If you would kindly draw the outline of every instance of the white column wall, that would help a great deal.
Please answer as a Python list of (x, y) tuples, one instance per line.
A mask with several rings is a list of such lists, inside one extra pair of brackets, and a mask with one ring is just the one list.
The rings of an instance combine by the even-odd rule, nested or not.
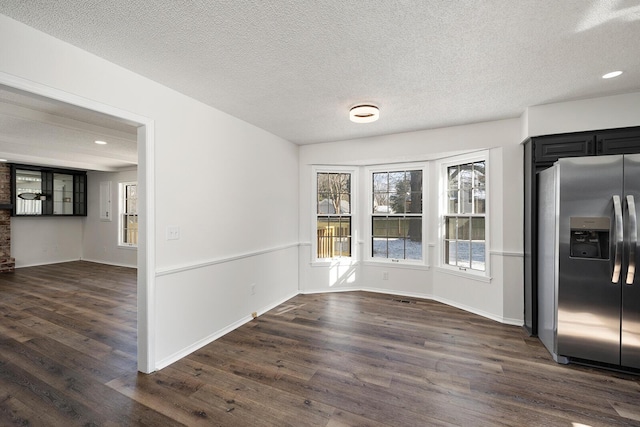
[[(246, 289), (244, 266), (237, 257), (251, 258), (256, 264), (265, 265), (256, 281), (264, 298), (259, 305), (265, 307), (278, 303), (298, 290), (297, 252), (289, 249), (298, 242), (298, 148), (294, 144), (125, 69), (8, 18), (0, 14), (0, 75), (8, 82), (8, 76), (45, 87), (152, 120), (153, 124), (149, 146), (153, 148), (153, 172), (156, 182), (148, 183), (154, 197), (148, 210), (155, 213), (153, 234), (156, 271), (151, 271), (150, 282), (138, 285), (148, 287), (149, 301), (138, 301), (145, 309), (141, 312), (149, 322), (149, 331), (142, 325), (142, 333), (151, 336), (149, 348), (138, 349), (146, 361), (143, 369), (152, 370), (189, 351), (237, 322), (247, 320), (253, 305), (241, 304), (220, 309), (240, 287)], [(167, 227), (180, 227), (180, 240), (166, 240)], [(218, 265), (229, 263), (229, 269), (219, 278), (216, 269), (210, 270), (211, 263)], [(278, 255), (278, 263), (271, 265), (262, 261)], [(194, 319), (194, 308), (203, 308)]]

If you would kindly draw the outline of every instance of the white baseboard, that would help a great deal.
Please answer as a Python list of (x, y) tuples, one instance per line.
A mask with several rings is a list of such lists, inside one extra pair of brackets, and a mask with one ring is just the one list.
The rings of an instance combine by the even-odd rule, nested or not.
[(101, 260), (96, 260), (88, 258), (81, 258), (81, 261), (93, 262), (94, 263), (102, 264), (120, 267), (133, 268), (137, 268), (137, 265), (133, 265), (121, 263), (107, 261)]
[(499, 316), (453, 301), (438, 297), (428, 294), (422, 293), (404, 292), (396, 290), (373, 288), (340, 288), (342, 289), (330, 290), (318, 290), (302, 291), (299, 293), (306, 294), (324, 293), (335, 292), (362, 291), (390, 295), (395, 295), (436, 301), (480, 316), (504, 324), (516, 326), (523, 326), (524, 323), (522, 319), (507, 318)]
[(81, 259), (75, 258), (74, 259), (60, 260), (42, 262), (38, 262), (29, 264), (21, 265), (16, 265), (15, 269), (23, 268), (40, 266), (57, 264), (64, 263), (68, 262), (81, 261)]
[[(191, 345), (161, 360), (156, 362), (155, 370), (160, 370), (185, 357), (212, 342), (229, 333), (254, 319), (250, 314), (220, 330), (215, 332)], [(273, 303), (268, 305), (257, 311), (258, 317), (268, 311), (273, 309), (299, 294), (299, 291), (292, 294)]]

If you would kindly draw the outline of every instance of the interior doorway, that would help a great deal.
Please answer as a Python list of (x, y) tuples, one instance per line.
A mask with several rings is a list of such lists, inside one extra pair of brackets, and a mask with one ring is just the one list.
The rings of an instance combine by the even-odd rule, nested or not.
[[(137, 293), (138, 297), (137, 314), (138, 339), (137, 344), (138, 370), (147, 373), (154, 371), (155, 360), (153, 349), (153, 325), (150, 320), (153, 316), (152, 295), (155, 275), (154, 254), (153, 212), (154, 186), (153, 148), (154, 144), (153, 120), (136, 114), (27, 80), (0, 72), (0, 91), (5, 90), (18, 96), (32, 97), (34, 105), (39, 105), (42, 110), (44, 103), (58, 110), (58, 114), (40, 114), (44, 119), (43, 126), (62, 126), (69, 130), (75, 122), (89, 122), (87, 133), (113, 125), (116, 132), (122, 132), (123, 127), (131, 127), (135, 129), (135, 153), (137, 165), (139, 231), (137, 255)], [(50, 144), (44, 148), (34, 144), (21, 144), (18, 138), (0, 140), (0, 156), (14, 163), (33, 163), (38, 164), (62, 167), (82, 169), (82, 153), (87, 154), (87, 150), (81, 150), (79, 155), (73, 153), (73, 148), (68, 145), (55, 147)], [(4, 112), (19, 120), (21, 115), (30, 115), (29, 109), (22, 104), (13, 108), (13, 113), (6, 111), (12, 104), (0, 104), (0, 113)], [(125, 162), (130, 161), (130, 157), (122, 156), (117, 161)], [(59, 117), (56, 123), (51, 123), (52, 117)]]

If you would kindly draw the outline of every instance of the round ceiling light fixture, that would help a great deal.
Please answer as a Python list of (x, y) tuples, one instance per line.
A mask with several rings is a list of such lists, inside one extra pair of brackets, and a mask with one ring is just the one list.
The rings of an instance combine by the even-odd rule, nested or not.
[(619, 76), (624, 72), (620, 71), (612, 71), (614, 72), (610, 72), (602, 76), (603, 79), (607, 79), (614, 78)]
[(379, 116), (379, 110), (377, 106), (369, 104), (364, 104), (360, 105), (357, 105), (351, 108), (349, 114), (351, 122), (358, 123), (370, 123), (378, 120)]

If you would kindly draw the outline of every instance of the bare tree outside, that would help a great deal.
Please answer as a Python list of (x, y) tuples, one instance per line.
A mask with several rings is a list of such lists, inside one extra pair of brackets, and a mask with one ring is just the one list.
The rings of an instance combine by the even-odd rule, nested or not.
[[(317, 178), (318, 198), (318, 213), (339, 214), (350, 213), (350, 191), (351, 177), (349, 173), (319, 173)], [(328, 210), (322, 206), (322, 202), (332, 207)]]

